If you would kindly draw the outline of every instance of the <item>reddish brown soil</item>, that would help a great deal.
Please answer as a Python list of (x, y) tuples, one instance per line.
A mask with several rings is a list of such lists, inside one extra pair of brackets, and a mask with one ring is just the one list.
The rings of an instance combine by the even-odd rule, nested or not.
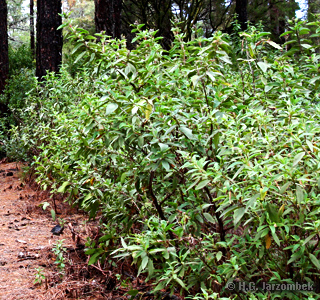
[[(64, 245), (71, 254), (68, 261), (72, 261), (72, 254), (76, 259), (77, 252), (75, 243), (72, 239), (71, 231), (67, 225), (62, 235), (56, 236), (51, 233), (51, 229), (57, 224), (51, 217), (50, 208), (44, 211), (39, 204), (47, 201), (52, 204), (49, 193), (38, 192), (20, 179), (22, 173), (21, 169), (22, 165), (18, 166), (14, 163), (5, 163), (0, 165), (0, 228), (1, 232), (0, 243), (0, 299), (66, 299), (66, 293), (70, 294), (67, 298), (71, 299), (75, 297), (81, 299), (70, 282), (68, 282), (69, 289), (65, 288), (62, 284), (66, 285), (58, 274), (56, 267), (54, 254), (51, 250), (57, 240), (65, 239)], [(81, 214), (74, 213), (67, 204), (57, 203), (57, 211), (61, 213), (59, 217), (69, 224), (79, 232), (88, 233), (89, 224), (84, 225), (85, 217)], [(41, 273), (46, 276), (41, 285), (34, 283), (37, 268), (42, 268)], [(82, 261), (86, 259), (82, 252)], [(73, 284), (79, 286), (79, 281)], [(91, 299), (87, 296), (82, 299)], [(86, 289), (92, 291), (92, 288)]]
[[(10, 163), (0, 163), (0, 300), (23, 299), (43, 299), (47, 300), (66, 299), (129, 299), (128, 290), (135, 289), (139, 291), (139, 299), (152, 300), (156, 298), (147, 291), (151, 289), (150, 284), (146, 284), (142, 278), (135, 278), (136, 270), (130, 261), (107, 261), (102, 267), (99, 263), (88, 267), (88, 258), (84, 253), (85, 243), (88, 238), (98, 241), (99, 235), (99, 225), (97, 221), (87, 221), (87, 215), (71, 208), (63, 199), (61, 195), (51, 195), (49, 191), (44, 192), (35, 184), (27, 178), (23, 180), (22, 164)], [(57, 240), (63, 240), (64, 249), (65, 265), (63, 276), (57, 267), (56, 258), (52, 250)], [(53, 221), (50, 211), (56, 204), (57, 217), (65, 222), (63, 234), (57, 236), (52, 234), (51, 229), (59, 222)], [(163, 291), (158, 299), (182, 299)], [(40, 267), (44, 277), (41, 283), (35, 283), (36, 275)], [(49, 202), (51, 206), (44, 211), (40, 205), (44, 202)], [(117, 281), (117, 276), (122, 278)]]

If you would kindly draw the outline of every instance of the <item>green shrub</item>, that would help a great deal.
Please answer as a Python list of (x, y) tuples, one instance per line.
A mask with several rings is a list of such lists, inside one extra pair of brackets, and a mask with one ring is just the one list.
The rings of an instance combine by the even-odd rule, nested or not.
[(35, 66), (34, 61), (30, 47), (24, 44), (19, 47), (15, 49), (13, 47), (9, 47), (9, 71), (10, 75), (16, 74), (21, 72), (19, 71), (22, 69), (31, 69)]
[[(77, 204), (94, 218), (100, 211), (104, 234), (99, 241), (88, 242), (89, 265), (100, 261), (106, 264), (109, 257), (132, 257), (139, 274), (145, 273), (155, 286), (155, 291), (165, 288), (173, 292), (179, 290), (191, 299), (213, 299), (238, 296), (225, 288), (231, 280), (289, 282), (301, 281), (318, 283), (320, 265), (319, 254), (320, 183), (319, 178), (319, 74), (320, 56), (314, 52), (318, 48), (309, 41), (309, 47), (302, 46), (299, 59), (295, 59), (296, 51), (287, 52), (268, 38), (268, 34), (251, 27), (243, 33), (240, 54), (231, 61), (228, 54), (234, 52), (229, 37), (218, 32), (212, 38), (198, 38), (186, 44), (176, 27), (172, 51), (164, 53), (154, 32), (140, 31), (140, 24), (137, 30), (137, 48), (131, 51), (127, 50), (124, 41), (109, 40), (102, 36), (99, 43), (84, 30), (70, 26), (69, 38), (75, 43), (74, 55), (87, 60), (73, 79), (65, 70), (58, 78), (49, 73), (46, 86), (37, 88), (30, 95), (27, 108), (20, 113), (27, 126), (21, 129), (29, 155), (33, 155), (39, 183), (45, 188), (68, 194), (70, 203)], [(311, 295), (285, 292), (281, 294), (253, 293), (247, 292), (248, 299), (280, 298), (285, 299), (313, 299)], [(308, 25), (301, 22), (298, 28)]]

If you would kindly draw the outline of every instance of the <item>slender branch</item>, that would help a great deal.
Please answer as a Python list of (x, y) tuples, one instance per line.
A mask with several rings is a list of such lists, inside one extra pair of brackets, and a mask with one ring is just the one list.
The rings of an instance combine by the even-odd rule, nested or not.
[(217, 212), (217, 207), (208, 188), (209, 187), (205, 187), (204, 189), (207, 195), (210, 200), (211, 204), (213, 205), (215, 216), (218, 222), (219, 228), (219, 232), (221, 241), (225, 241), (225, 231), (223, 221), (220, 212)]
[(155, 195), (154, 194), (152, 184), (153, 184), (154, 172), (155, 171), (151, 171), (149, 183), (148, 190), (148, 192), (154, 204), (159, 216), (162, 220), (166, 220), (162, 209), (158, 202), (158, 201)]

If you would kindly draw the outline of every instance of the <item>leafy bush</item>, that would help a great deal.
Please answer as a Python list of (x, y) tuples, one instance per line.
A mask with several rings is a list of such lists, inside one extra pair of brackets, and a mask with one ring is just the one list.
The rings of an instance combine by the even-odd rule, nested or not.
[(17, 48), (9, 47), (9, 71), (10, 75), (14, 74), (19, 73), (21, 69), (32, 69), (34, 66), (34, 59), (32, 55), (31, 48), (24, 44)]
[[(22, 120), (19, 116), (18, 110), (25, 108), (25, 102), (26, 94), (35, 87), (34, 71), (32, 70), (34, 63), (30, 48), (28, 48), (25, 44), (15, 49), (9, 46), (9, 77), (4, 91), (0, 96), (0, 105), (9, 109), (4, 114), (2, 111), (0, 130), (0, 157), (6, 155), (12, 159), (26, 159), (25, 154), (19, 149), (21, 145), (20, 137), (16, 129), (12, 128), (12, 134), (9, 134), (10, 128), (19, 124), (21, 125)], [(11, 138), (7, 137), (11, 135)]]
[[(88, 242), (89, 263), (107, 263), (109, 257), (132, 258), (138, 269), (138, 274), (144, 273), (155, 286), (155, 291), (167, 288), (173, 292), (179, 290), (191, 299), (216, 299), (220, 297), (238, 297), (224, 287), (231, 280), (288, 282), (301, 281), (318, 283), (320, 265), (319, 256), (320, 183), (319, 178), (319, 76), (320, 56), (315, 52), (317, 46), (308, 41), (308, 46), (299, 47), (299, 59), (295, 59), (296, 51), (287, 52), (268, 38), (269, 34), (252, 27), (242, 34), (241, 52), (231, 61), (229, 54), (234, 51), (229, 36), (217, 32), (212, 38), (198, 38), (186, 44), (176, 27), (173, 48), (168, 52), (164, 52), (155, 36), (156, 32), (140, 31), (140, 24), (137, 28), (137, 48), (131, 51), (126, 49), (125, 42), (101, 38), (99, 43), (84, 30), (70, 26), (69, 35), (79, 59), (86, 57), (87, 61), (74, 79), (64, 70), (59, 78), (49, 73), (46, 86), (34, 90), (30, 95), (27, 110), (20, 112), (27, 125), (21, 128), (29, 154), (34, 155), (34, 164), (41, 187), (68, 194), (70, 202), (88, 211), (91, 218), (100, 215), (104, 234), (98, 242)], [(313, 298), (310, 294), (284, 292), (270, 295), (247, 292), (248, 299), (282, 298), (287, 299)], [(300, 22), (297, 30), (303, 35), (302, 27), (319, 25)], [(299, 36), (292, 35), (293, 41), (299, 45)]]

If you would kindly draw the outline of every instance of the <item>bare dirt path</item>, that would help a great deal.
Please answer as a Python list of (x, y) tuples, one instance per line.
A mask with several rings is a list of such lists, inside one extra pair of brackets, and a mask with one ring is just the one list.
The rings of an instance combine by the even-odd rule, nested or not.
[(0, 299), (41, 299), (39, 292), (33, 283), (35, 278), (36, 268), (42, 267), (46, 265), (43, 255), (48, 248), (52, 248), (52, 244), (58, 238), (51, 235), (50, 231), (50, 226), (52, 222), (44, 215), (33, 218), (32, 213), (35, 207), (33, 199), (35, 192), (26, 185), (22, 183), (18, 176), (20, 172), (15, 163), (0, 164)]
[[(74, 299), (99, 300), (128, 299), (127, 291), (134, 287), (148, 294), (148, 285), (133, 276), (136, 272), (129, 262), (123, 262), (118, 266), (106, 268), (92, 265), (88, 267), (88, 258), (84, 253), (85, 243), (88, 238), (98, 241), (99, 237), (99, 223), (95, 220), (87, 220), (86, 214), (80, 212), (63, 202), (61, 195), (57, 195), (56, 208), (59, 218), (63, 220), (65, 224), (63, 234), (59, 236), (53, 235), (51, 231), (58, 221), (53, 221), (49, 208), (45, 211), (38, 205), (44, 202), (48, 202), (53, 206), (49, 192), (42, 192), (26, 184), (20, 179), (22, 174), (21, 165), (17, 166), (16, 163), (0, 163), (0, 300), (34, 299), (51, 300)], [(65, 267), (62, 274), (55, 263), (56, 259), (52, 249), (58, 240), (63, 240), (65, 263)], [(40, 285), (34, 283), (39, 267), (45, 278)], [(115, 274), (122, 274), (124, 280), (129, 282), (127, 287), (121, 285), (121, 281), (117, 282)], [(182, 299), (175, 296), (167, 296), (160, 299)], [(145, 300), (155, 299), (151, 294)]]
[[(17, 167), (16, 163), (2, 163), (0, 166), (0, 299), (50, 299), (49, 291), (52, 286), (47, 281), (43, 281), (42, 286), (34, 284), (35, 276), (37, 272), (36, 268), (42, 268), (42, 273), (48, 278), (52, 277), (53, 269), (55, 269), (55, 259), (51, 249), (57, 240), (65, 239), (64, 246), (73, 248), (75, 247), (71, 237), (71, 232), (66, 229), (61, 236), (56, 236), (51, 233), (51, 229), (58, 223), (53, 221), (49, 210), (43, 211), (39, 204), (45, 201), (50, 202), (50, 199), (46, 199), (21, 181), (21, 165)], [(80, 224), (84, 218), (80, 215), (74, 214), (65, 210), (61, 216), (67, 222), (74, 225)], [(59, 290), (55, 284), (54, 289)], [(62, 211), (61, 207), (57, 206)]]

